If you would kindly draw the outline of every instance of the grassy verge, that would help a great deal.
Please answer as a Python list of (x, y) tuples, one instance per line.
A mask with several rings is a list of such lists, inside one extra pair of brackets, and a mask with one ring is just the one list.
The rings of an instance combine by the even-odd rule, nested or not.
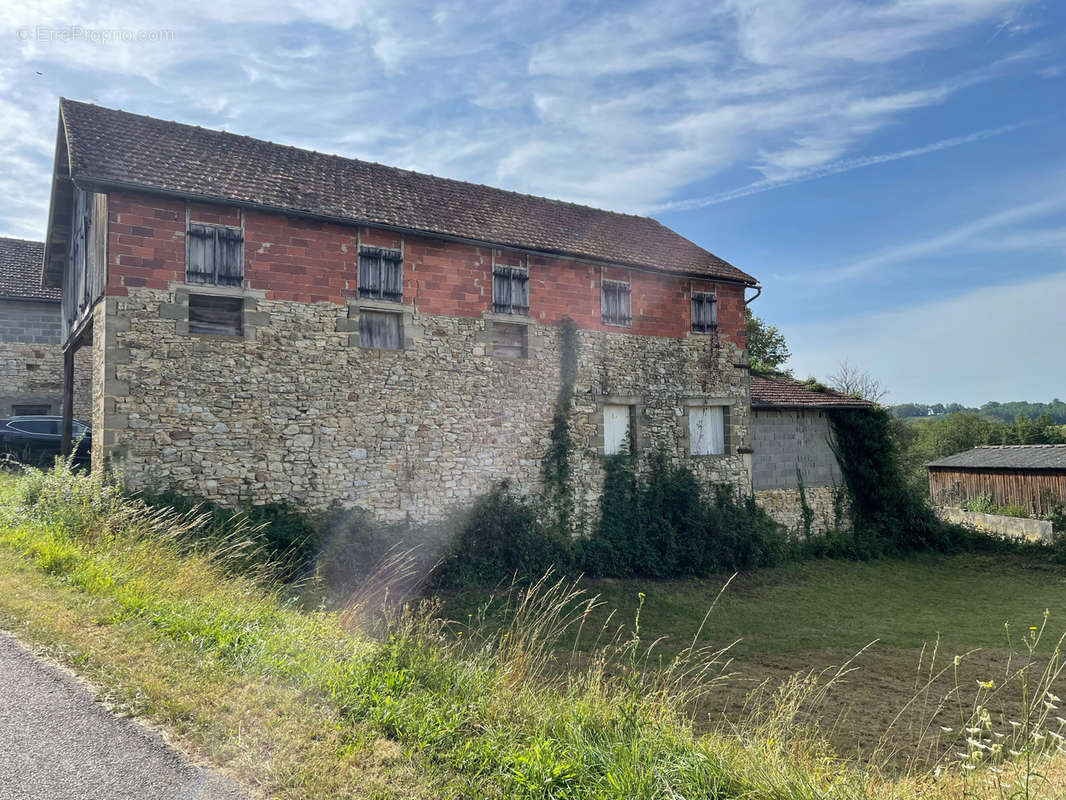
[[(0, 601), (4, 622), (22, 636), (45, 645), (93, 679), (122, 706), (161, 724), (189, 747), (271, 797), (404, 796), (543, 798), (824, 798), (912, 798), (919, 781), (925, 797), (954, 796), (965, 786), (976, 796), (994, 797), (982, 782), (990, 776), (972, 755), (945, 765), (945, 772), (890, 780), (837, 759), (797, 716), (794, 698), (804, 696), (805, 685), (795, 683), (766, 715), (746, 726), (694, 732), (692, 715), (698, 699), (715, 689), (721, 655), (700, 645), (659, 661), (644, 650), (640, 629), (584, 651), (565, 672), (554, 668), (558, 645), (582, 626), (594, 624), (590, 609), (567, 584), (543, 584), (523, 594), (505, 629), (444, 623), (431, 605), (378, 615), (373, 608), (304, 611), (267, 577), (236, 574), (230, 566), (241, 542), (205, 553), (194, 547), (196, 519), (144, 509), (95, 479), (56, 472), (28, 474), (4, 485), (0, 506), (0, 573), (9, 588)], [(1043, 716), (1029, 708), (1024, 733), (1009, 740), (1027, 759), (1026, 778), (1053, 765), (1054, 740)], [(1018, 767), (998, 755), (992, 760), (1012, 782)], [(1034, 730), (1046, 731), (1040, 744), (1026, 737)], [(1034, 676), (1033, 692), (1045, 684)]]

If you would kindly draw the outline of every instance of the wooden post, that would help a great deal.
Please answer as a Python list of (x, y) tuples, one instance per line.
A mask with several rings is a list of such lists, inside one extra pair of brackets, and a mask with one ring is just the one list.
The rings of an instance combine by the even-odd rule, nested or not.
[(69, 456), (72, 450), (74, 379), (74, 356), (76, 348), (75, 343), (69, 343), (64, 352), (63, 394), (61, 438), (61, 452), (64, 457)]

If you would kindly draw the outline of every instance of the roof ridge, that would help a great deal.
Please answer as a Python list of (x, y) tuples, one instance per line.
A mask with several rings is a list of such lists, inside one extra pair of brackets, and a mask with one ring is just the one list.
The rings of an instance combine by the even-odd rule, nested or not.
[(60, 97), (61, 102), (149, 120), (207, 132), (221, 136), (237, 138), (303, 153), (316, 155), (348, 162), (355, 162), (410, 175), (508, 194), (513, 196), (558, 204), (575, 208), (654, 222), (664, 228), (676, 233), (652, 216), (612, 210), (558, 198), (518, 191), (488, 184), (449, 177), (391, 165), (376, 161), (306, 148), (255, 136), (158, 117), (106, 106)]

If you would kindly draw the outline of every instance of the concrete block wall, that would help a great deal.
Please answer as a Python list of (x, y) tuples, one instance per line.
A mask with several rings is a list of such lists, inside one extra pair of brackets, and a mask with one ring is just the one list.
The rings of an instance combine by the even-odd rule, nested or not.
[(755, 490), (772, 489), (797, 489), (797, 465), (802, 472), (804, 485), (812, 488), (838, 485), (841, 480), (840, 470), (830, 445), (832, 432), (826, 412), (818, 409), (753, 409), (753, 430), (752, 481)]

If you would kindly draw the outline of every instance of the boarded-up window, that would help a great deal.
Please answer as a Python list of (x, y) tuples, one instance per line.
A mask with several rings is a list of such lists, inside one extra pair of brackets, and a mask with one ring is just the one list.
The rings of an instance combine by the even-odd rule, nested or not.
[(626, 282), (604, 279), (601, 283), (601, 302), (602, 322), (606, 324), (627, 326), (631, 324), (631, 295), (630, 284)]
[(358, 290), (360, 298), (378, 299), (394, 302), (402, 302), (402, 255), (400, 250), (362, 246), (359, 251)]
[(689, 407), (689, 427), (690, 451), (692, 455), (719, 455), (725, 453), (725, 407), (721, 406)]
[(526, 325), (506, 323), (492, 323), (492, 353), (495, 357), (522, 359), (527, 357), (528, 330)]
[(366, 348), (399, 350), (403, 347), (402, 328), (402, 316), (398, 313), (361, 310), (359, 314), (360, 328), (360, 346)]
[(518, 267), (496, 266), (493, 271), (493, 309), (495, 313), (523, 315), (529, 315), (529, 277), (526, 269)]
[(714, 332), (717, 327), (716, 298), (715, 294), (707, 292), (693, 292), (691, 299), (691, 330), (695, 332)]
[(187, 282), (223, 286), (241, 286), (243, 282), (243, 234), (240, 228), (196, 223), (189, 223), (186, 240), (187, 252)]
[(191, 294), (189, 300), (188, 330), (190, 334), (225, 335), (240, 336), (243, 332), (243, 299), (239, 297)]
[(632, 433), (632, 427), (633, 407), (629, 405), (620, 405), (608, 404), (603, 406), (604, 428), (604, 455), (630, 454), (633, 450)]
[(13, 416), (24, 416), (47, 415), (51, 413), (51, 406), (46, 404), (20, 405), (17, 404), (12, 407)]

